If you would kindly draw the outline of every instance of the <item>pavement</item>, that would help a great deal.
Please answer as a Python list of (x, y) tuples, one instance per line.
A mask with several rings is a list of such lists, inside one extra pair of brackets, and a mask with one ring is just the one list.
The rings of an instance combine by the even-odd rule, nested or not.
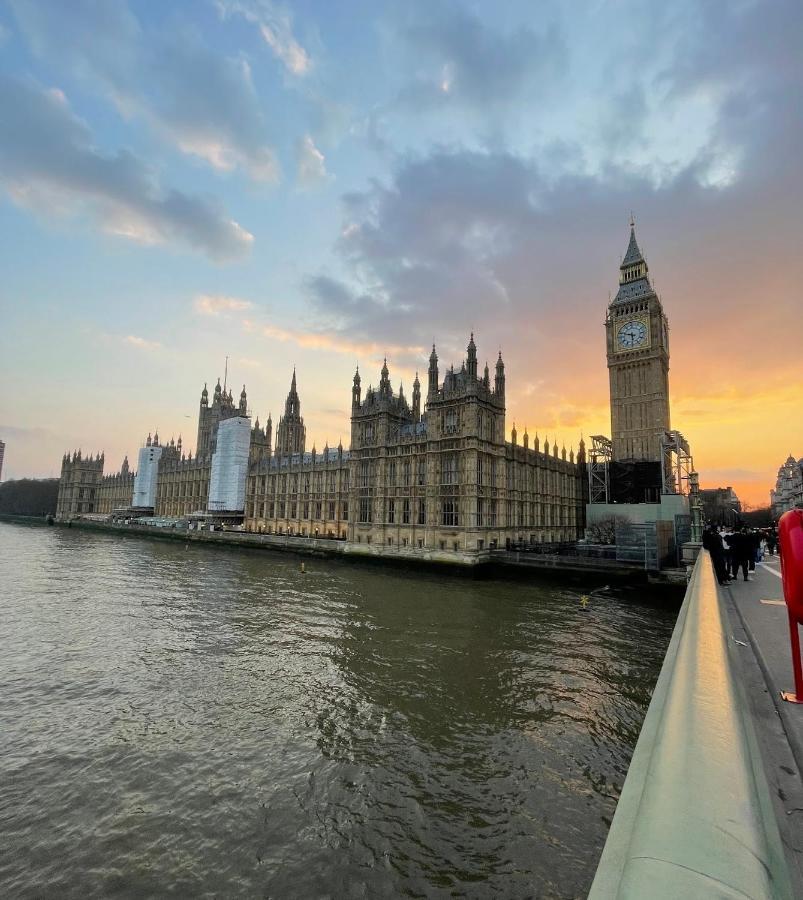
[(783, 596), (779, 558), (770, 556), (757, 566), (746, 583), (741, 578), (719, 588), (732, 628), (733, 654), (751, 712), (787, 860), (797, 896), (803, 897), (803, 740), (803, 704), (792, 704), (781, 699), (781, 691), (794, 691), (794, 685), (788, 615)]

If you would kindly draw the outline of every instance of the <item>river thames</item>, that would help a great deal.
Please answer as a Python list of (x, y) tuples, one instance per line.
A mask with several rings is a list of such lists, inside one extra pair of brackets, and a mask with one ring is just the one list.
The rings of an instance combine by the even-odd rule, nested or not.
[(585, 608), (580, 587), (543, 580), (530, 583), (310, 560), (270, 553), (229, 550), (79, 531), (0, 524), (0, 835), (0, 895), (7, 897), (448, 897), (578, 897), (586, 895), (678, 610), (651, 602), (646, 588), (616, 588), (594, 593)]

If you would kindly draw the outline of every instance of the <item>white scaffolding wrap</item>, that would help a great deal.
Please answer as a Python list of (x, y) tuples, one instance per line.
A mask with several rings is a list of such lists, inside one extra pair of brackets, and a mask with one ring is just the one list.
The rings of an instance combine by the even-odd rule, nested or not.
[(158, 466), (163, 447), (159, 446), (143, 447), (139, 449), (137, 472), (135, 477), (132, 507), (149, 508), (155, 507), (156, 494), (158, 477)]
[(251, 431), (250, 417), (236, 416), (222, 421), (218, 426), (216, 446), (212, 459), (208, 506), (208, 511), (213, 512), (228, 511), (244, 511), (246, 481), (248, 466)]

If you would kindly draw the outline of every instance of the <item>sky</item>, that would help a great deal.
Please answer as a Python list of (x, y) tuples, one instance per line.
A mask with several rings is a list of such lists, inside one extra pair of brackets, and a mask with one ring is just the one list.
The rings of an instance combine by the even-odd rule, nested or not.
[(744, 502), (765, 505), (782, 461), (803, 455), (803, 8), (799, 0), (502, 2), (261, 0), (8, 0), (0, 8), (0, 438), (7, 442), (3, 478), (57, 475), (64, 450), (105, 451), (107, 471), (115, 471), (156, 428), (162, 440), (183, 434), (185, 448), (194, 449), (200, 391), (227, 373), (235, 397), (245, 383), (252, 415), (278, 420), (295, 366), (309, 445), (348, 443), (351, 381), (358, 362), (364, 387), (377, 382), (386, 355), (394, 387), (410, 387), (435, 341), (442, 366), (460, 365), (473, 330), (481, 365), (502, 350), (507, 373), (507, 426), (575, 448), (581, 435), (610, 434), (604, 319), (628, 239), (630, 215), (671, 326), (671, 423), (689, 438), (702, 487), (733, 485)]

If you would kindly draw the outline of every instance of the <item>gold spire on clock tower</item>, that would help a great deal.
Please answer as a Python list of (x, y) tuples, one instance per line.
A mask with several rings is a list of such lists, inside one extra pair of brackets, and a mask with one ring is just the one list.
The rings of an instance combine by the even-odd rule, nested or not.
[(659, 298), (651, 283), (647, 263), (637, 243), (634, 222), (631, 215), (629, 244), (620, 265), (619, 290), (607, 309), (606, 328), (611, 410), (611, 428), (614, 460), (661, 460), (660, 436), (670, 428), (668, 377), (669, 364), (668, 323)]

